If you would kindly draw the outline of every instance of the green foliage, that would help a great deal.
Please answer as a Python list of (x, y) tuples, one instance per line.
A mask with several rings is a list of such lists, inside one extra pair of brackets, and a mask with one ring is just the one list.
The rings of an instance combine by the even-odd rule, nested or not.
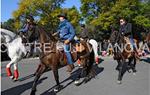
[[(142, 2), (138, 0), (81, 0), (82, 5), (81, 8), (82, 13), (86, 18), (86, 22), (91, 25), (95, 27), (97, 32), (98, 30), (99, 32), (100, 36), (104, 37), (105, 34), (107, 34), (102, 32), (106, 32), (111, 31), (110, 25), (116, 28), (118, 31), (119, 23), (119, 18), (124, 18), (129, 22), (136, 26), (136, 28), (138, 28), (137, 26), (141, 26), (139, 30), (141, 31), (141, 29), (149, 29), (150, 27), (150, 3), (146, 2)], [(92, 5), (94, 2), (94, 5), (92, 6), (96, 6), (100, 9), (96, 9), (95, 7), (91, 7), (91, 3)], [(99, 15), (94, 15), (92, 14), (96, 12)], [(91, 15), (87, 15), (90, 13), (91, 13)], [(94, 30), (93, 33), (94, 35)], [(91, 11), (92, 9), (92, 13)], [(97, 35), (96, 33), (95, 35)], [(99, 3), (96, 3), (97, 2)]]
[[(59, 22), (57, 17), (61, 12), (62, 14), (62, 12), (67, 14), (68, 16), (68, 18), (74, 26), (77, 26), (79, 22), (80, 18), (80, 15), (78, 11), (75, 7), (73, 7), (69, 9), (65, 9), (61, 8), (61, 4), (63, 4), (65, 0), (37, 0), (39, 1), (35, 0), (20, 0), (19, 4), (19, 8), (15, 11), (14, 11), (13, 15), (15, 19), (19, 18), (19, 21), (22, 22), (22, 18), (24, 18), (24, 16), (29, 14), (32, 15), (37, 18), (38, 21), (37, 21), (39, 25), (43, 26), (47, 31), (56, 32)], [(16, 25), (18, 25), (17, 23)]]
[(14, 21), (14, 19), (10, 19), (5, 22), (1, 23), (1, 28), (2, 28), (12, 31), (16, 31)]
[(14, 19), (11, 19), (6, 22), (2, 23), (2, 27), (9, 29), (14, 31), (15, 30), (20, 28), (23, 21), (24, 16), (29, 14), (33, 15), (36, 19), (37, 23), (42, 26), (48, 31), (55, 32), (57, 29), (59, 22), (58, 17), (57, 19), (58, 14), (62, 13), (66, 13), (69, 21), (72, 23), (78, 33), (80, 32), (80, 28), (79, 23), (81, 20), (81, 18), (85, 20), (88, 29), (91, 35), (91, 37), (93, 37), (97, 39), (102, 39), (108, 35), (109, 35), (111, 30), (110, 26), (112, 26), (116, 28), (114, 29), (118, 29), (119, 25), (119, 17), (123, 17), (128, 20), (127, 21), (131, 23), (136, 27), (135, 31), (143, 31), (143, 29), (147, 31), (150, 31), (150, 4), (149, 0), (145, 0), (141, 2), (141, 0), (81, 0), (81, 6), (80, 10), (81, 12), (80, 13), (74, 5), (72, 8), (61, 8), (61, 5), (67, 0), (20, 0), (18, 4), (19, 4), (19, 6), (17, 10), (13, 12), (13, 15)]

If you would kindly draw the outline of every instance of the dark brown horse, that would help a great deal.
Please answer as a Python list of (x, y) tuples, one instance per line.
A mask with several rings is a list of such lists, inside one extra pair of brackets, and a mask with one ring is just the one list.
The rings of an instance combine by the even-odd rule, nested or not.
[[(111, 34), (110, 40), (113, 46), (114, 50), (114, 59), (117, 60), (118, 64), (116, 68), (116, 70), (120, 71), (119, 72), (118, 77), (118, 84), (121, 84), (122, 79), (125, 72), (128, 71), (130, 72), (131, 69), (135, 75), (136, 71), (136, 63), (137, 55), (135, 50), (132, 50), (129, 39), (125, 37), (122, 36), (120, 32), (116, 31), (112, 31), (114, 32)], [(122, 44), (123, 48), (121, 51), (118, 47), (121, 47)], [(127, 59), (130, 61), (126, 62), (126, 60)]]
[[(47, 69), (51, 69), (54, 75), (55, 81), (56, 81), (56, 85), (54, 89), (54, 91), (58, 91), (63, 87), (60, 85), (59, 78), (58, 70), (60, 66), (62, 61), (65, 60), (65, 56), (64, 58), (63, 55), (62, 51), (58, 50), (56, 47), (57, 41), (51, 34), (47, 34), (44, 30), (44, 29), (40, 27), (40, 29), (38, 26), (36, 30), (39, 34), (39, 39), (41, 46), (42, 53), (40, 55), (40, 66), (37, 72), (33, 83), (32, 90), (30, 94), (33, 95), (35, 95), (37, 83), (40, 77)], [(94, 59), (94, 55), (93, 50), (92, 50), (90, 45), (86, 44), (86, 42), (82, 41), (84, 42), (81, 42), (85, 48), (83, 51), (79, 52), (73, 52), (72, 54), (74, 62), (75, 60), (80, 59), (82, 64), (83, 68), (86, 68), (87, 76), (90, 74), (94, 60), (90, 60), (93, 59)], [(45, 43), (48, 43), (48, 48), (45, 49)], [(68, 63), (63, 63), (66, 64)], [(78, 55), (78, 58), (77, 57)]]

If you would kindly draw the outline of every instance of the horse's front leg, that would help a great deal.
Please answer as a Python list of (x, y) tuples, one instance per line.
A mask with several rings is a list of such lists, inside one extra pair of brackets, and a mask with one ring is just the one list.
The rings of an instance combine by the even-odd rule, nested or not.
[[(88, 64), (85, 70), (86, 72), (86, 77), (84, 79), (85, 84), (86, 83), (91, 80), (92, 76), (92, 72), (94, 74), (93, 64), (94, 63), (88, 63)], [(94, 76), (95, 75), (93, 75), (93, 76)], [(93, 70), (93, 71), (92, 71), (92, 70)]]
[(120, 60), (117, 60), (117, 64), (118, 63), (115, 69), (119, 71), (121, 66), (121, 64)]
[(18, 58), (16, 57), (15, 57), (11, 59), (11, 62), (6, 65), (6, 70), (7, 76), (11, 78), (12, 80), (14, 78), (11, 71), (11, 65), (16, 63)]
[(119, 84), (123, 83), (121, 82), (123, 77), (124, 72), (125, 60), (121, 60), (123, 61), (119, 61), (121, 62), (117, 64), (121, 64), (120, 65), (118, 72), (119, 70), (118, 79), (117, 83)]
[(76, 79), (75, 80), (74, 84), (77, 86), (79, 86), (81, 83), (80, 79), (82, 74), (83, 74), (83, 67), (80, 66), (78, 70), (78, 74)]
[(40, 77), (43, 73), (45, 71), (46, 67), (44, 64), (41, 64), (41, 65), (37, 73), (36, 74), (32, 87), (32, 89), (30, 95), (35, 95), (37, 83)]
[(136, 66), (136, 59), (135, 56), (133, 60), (134, 60), (133, 68), (132, 66), (133, 75), (135, 75), (136, 71), (137, 73)]
[(54, 92), (57, 92), (61, 90), (62, 86), (60, 85), (59, 78), (58, 69), (55, 65), (53, 68), (52, 66), (52, 69), (56, 83), (56, 87), (54, 88)]

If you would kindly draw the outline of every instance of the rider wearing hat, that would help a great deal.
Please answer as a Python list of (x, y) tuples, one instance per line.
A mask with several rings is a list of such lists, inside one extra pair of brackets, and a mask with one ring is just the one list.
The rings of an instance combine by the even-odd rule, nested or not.
[[(26, 19), (26, 23), (24, 24), (23, 28), (19, 30), (19, 34), (24, 38), (22, 39), (26, 39), (22, 41), (25, 42), (25, 43), (29, 41), (31, 43), (32, 43), (36, 40), (38, 39), (36, 31), (35, 32), (36, 26), (36, 22), (35, 24), (33, 16), (29, 15), (28, 15), (24, 18)], [(34, 48), (34, 45), (31, 45), (30, 55), (28, 56), (32, 56)], [(34, 35), (34, 39), (33, 37)]]
[(73, 64), (74, 62), (71, 55), (70, 48), (70, 44), (74, 39), (75, 35), (75, 31), (73, 27), (69, 21), (68, 22), (67, 18), (65, 14), (62, 14), (58, 15), (58, 17), (60, 21), (59, 27), (58, 28), (58, 32), (56, 33), (58, 33), (61, 40), (64, 44), (64, 49), (67, 59), (68, 64), (68, 68), (67, 72), (71, 72), (73, 70), (74, 66)]
[(81, 24), (81, 31), (79, 35), (80, 39), (88, 40), (89, 38), (88, 31), (85, 26), (85, 24)]
[(18, 31), (24, 33), (25, 33), (29, 31), (33, 31), (35, 27), (36, 23), (35, 25), (33, 16), (29, 15), (25, 17), (26, 19), (26, 23), (23, 27), (23, 28)]

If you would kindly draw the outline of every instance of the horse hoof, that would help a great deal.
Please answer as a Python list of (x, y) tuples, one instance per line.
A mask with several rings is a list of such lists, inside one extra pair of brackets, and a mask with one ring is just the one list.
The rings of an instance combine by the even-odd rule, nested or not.
[(36, 76), (36, 73), (34, 73), (33, 76)]
[(75, 80), (74, 84), (77, 86), (79, 86), (81, 84), (80, 80)]
[(129, 72), (130, 73), (133, 71), (130, 69)]
[(134, 75), (136, 75), (135, 71), (133, 74)]
[(11, 76), (8, 78), (13, 79), (14, 79), (14, 76)]
[(56, 92), (60, 91), (63, 87), (61, 84), (60, 86), (56, 86), (54, 89), (54, 92)]
[(11, 80), (14, 82), (18, 81), (18, 79), (14, 78)]
[(84, 83), (86, 83), (92, 79), (90, 77), (86, 77), (84, 80)]
[(122, 82), (121, 81), (117, 81), (117, 84), (122, 84)]

